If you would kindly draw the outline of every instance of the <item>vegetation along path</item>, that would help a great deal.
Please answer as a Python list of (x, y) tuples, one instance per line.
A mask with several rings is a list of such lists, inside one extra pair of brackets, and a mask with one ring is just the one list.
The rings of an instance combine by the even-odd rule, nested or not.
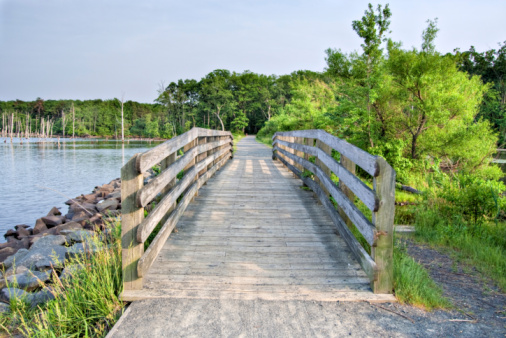
[[(393, 336), (456, 335), (460, 333), (477, 334), (484, 329), (479, 326), (453, 320), (456, 314), (440, 311), (430, 314), (422, 310), (393, 303), (378, 304), (373, 302), (393, 300), (390, 295), (375, 295), (370, 291), (368, 280), (333, 227), (326, 214), (310, 192), (301, 189), (301, 183), (278, 162), (272, 162), (270, 149), (256, 142), (253, 137), (247, 137), (239, 143), (234, 160), (229, 163), (204, 187), (178, 224), (178, 231), (171, 236), (145, 279), (144, 291), (149, 290), (153, 298), (132, 303), (109, 335), (113, 337), (136, 336), (292, 336), (386, 335)], [(358, 302), (343, 302), (339, 300), (361, 300)]]

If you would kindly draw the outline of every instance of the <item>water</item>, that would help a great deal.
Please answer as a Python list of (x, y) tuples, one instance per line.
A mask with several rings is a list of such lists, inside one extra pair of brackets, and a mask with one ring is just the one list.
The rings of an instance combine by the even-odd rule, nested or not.
[(5, 144), (4, 139), (0, 137), (0, 242), (4, 242), (3, 233), (18, 224), (26, 224), (33, 227), (36, 219), (46, 215), (53, 206), (59, 207), (64, 215), (69, 209), (64, 203), (68, 199), (84, 194), (91, 193), (94, 187), (107, 183), (116, 178), (120, 177), (120, 167), (136, 153), (145, 151), (159, 143), (143, 141), (133, 141), (123, 144), (114, 140), (110, 141), (93, 139), (60, 139), (61, 144), (59, 148), (56, 139), (50, 139), (45, 143), (36, 143), (38, 139), (23, 140), (23, 145), (18, 139), (14, 139), (12, 145), (9, 138)]

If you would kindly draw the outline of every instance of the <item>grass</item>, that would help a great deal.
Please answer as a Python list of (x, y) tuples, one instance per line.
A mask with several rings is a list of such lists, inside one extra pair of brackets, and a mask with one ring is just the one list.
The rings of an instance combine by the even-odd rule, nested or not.
[(94, 255), (82, 255), (68, 260), (66, 266), (72, 265), (76, 267), (71, 274), (71, 278), (60, 279), (54, 272), (51, 285), (42, 285), (54, 295), (55, 299), (46, 303), (33, 308), (22, 300), (13, 300), (10, 305), (11, 312), (0, 315), (0, 328), (9, 336), (20, 334), (31, 337), (103, 337), (113, 326), (123, 311), (124, 304), (119, 298), (122, 288), (120, 232), (120, 225), (116, 224), (109, 244), (105, 243), (97, 234), (91, 240), (98, 249)]
[(474, 226), (456, 214), (451, 221), (441, 217), (437, 210), (427, 210), (421, 210), (417, 213), (415, 226), (416, 232), (416, 239), (437, 247), (446, 249), (445, 252), (449, 254), (454, 259), (463, 264), (474, 267), (478, 271), (492, 279), (499, 287), (503, 292), (506, 291), (506, 222), (485, 222)]
[(431, 279), (427, 270), (408, 255), (405, 247), (398, 238), (395, 243), (393, 255), (394, 261), (394, 283), (395, 295), (399, 302), (418, 306), (430, 310), (436, 308), (447, 308), (451, 307), (450, 302), (442, 296), (442, 289)]

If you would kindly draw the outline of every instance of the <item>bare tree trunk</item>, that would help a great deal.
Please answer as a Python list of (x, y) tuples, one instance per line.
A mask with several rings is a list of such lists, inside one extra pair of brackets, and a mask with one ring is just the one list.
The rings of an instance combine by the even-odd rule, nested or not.
[(12, 144), (13, 136), (14, 120), (14, 113), (11, 114), (11, 118), (10, 125), (11, 123), (10, 132), (10, 136), (11, 142)]
[(124, 143), (124, 93), (122, 94), (121, 103), (121, 135), (122, 143)]
[(65, 114), (63, 110), (62, 111), (62, 128), (63, 138), (65, 138)]
[(72, 133), (72, 138), (75, 138), (75, 113), (74, 104), (72, 101), (72, 112), (73, 116)]

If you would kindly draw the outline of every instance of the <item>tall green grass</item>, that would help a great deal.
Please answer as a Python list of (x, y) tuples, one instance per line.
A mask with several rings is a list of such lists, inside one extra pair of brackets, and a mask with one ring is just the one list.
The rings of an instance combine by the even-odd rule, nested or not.
[(96, 235), (89, 240), (97, 249), (96, 253), (78, 256), (69, 260), (65, 266), (75, 266), (70, 278), (60, 279), (55, 272), (52, 277), (52, 282), (48, 289), (54, 295), (55, 299), (33, 308), (22, 300), (13, 300), (10, 305), (11, 311), (10, 313), (0, 315), (0, 324), (4, 332), (8, 335), (21, 334), (28, 337), (104, 337), (115, 323), (123, 311), (124, 304), (119, 298), (122, 291), (121, 249), (120, 242), (120, 227), (117, 223), (109, 243), (103, 242), (103, 236)]

